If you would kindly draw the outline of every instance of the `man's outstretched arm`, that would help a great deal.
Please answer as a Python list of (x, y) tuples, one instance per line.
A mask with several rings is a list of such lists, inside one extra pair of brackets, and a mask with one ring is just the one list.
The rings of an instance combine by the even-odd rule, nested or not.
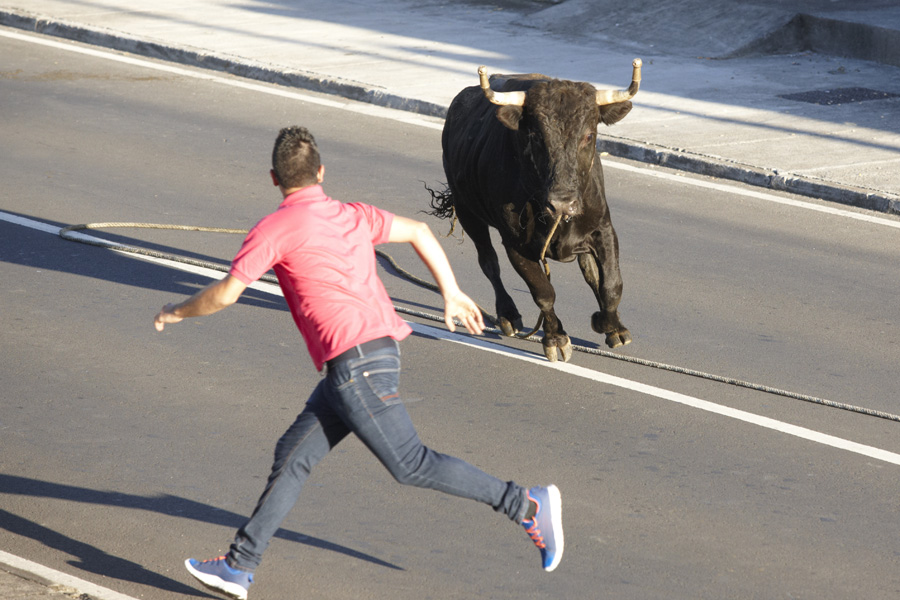
[(439, 242), (425, 223), (394, 215), (389, 237), (390, 242), (410, 243), (432, 274), (439, 287), (445, 303), (445, 322), (450, 331), (455, 331), (454, 317), (458, 318), (471, 333), (480, 334), (485, 327), (481, 311), (475, 303), (460, 290), (448, 260)]
[(163, 331), (165, 325), (179, 322), (185, 318), (210, 315), (235, 303), (247, 287), (242, 281), (229, 274), (224, 278), (205, 287), (186, 300), (178, 304), (166, 304), (154, 319), (154, 326), (159, 331)]

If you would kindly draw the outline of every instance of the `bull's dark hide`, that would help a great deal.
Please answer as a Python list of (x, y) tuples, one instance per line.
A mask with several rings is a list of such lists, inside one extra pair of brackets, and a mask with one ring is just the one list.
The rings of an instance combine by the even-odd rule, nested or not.
[(476, 246), (480, 266), (494, 287), (499, 325), (508, 336), (522, 329), (521, 315), (501, 282), (497, 255), (491, 243), (489, 227), (497, 229), (510, 262), (527, 284), (543, 318), (543, 347), (548, 360), (569, 359), (572, 345), (554, 310), (555, 292), (541, 264), (541, 254), (556, 219), (562, 217), (546, 248), (546, 258), (567, 262), (576, 259), (598, 302), (599, 310), (592, 315), (592, 329), (606, 336), (607, 345), (614, 348), (629, 343), (633, 337), (617, 316), (623, 287), (618, 264), (618, 242), (606, 202), (602, 165), (595, 146), (598, 123), (613, 124), (625, 117), (633, 106), (628, 100), (598, 107), (595, 88), (587, 83), (558, 80), (535, 74), (491, 77), (491, 89), (501, 92), (526, 91), (523, 106), (494, 106), (478, 85), (461, 90), (450, 106), (442, 135), (443, 161), (448, 187), (444, 193), (433, 193), (433, 214), (443, 217), (455, 216)]

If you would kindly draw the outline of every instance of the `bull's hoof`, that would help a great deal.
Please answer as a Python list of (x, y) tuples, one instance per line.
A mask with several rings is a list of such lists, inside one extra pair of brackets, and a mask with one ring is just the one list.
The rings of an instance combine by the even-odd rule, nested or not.
[(512, 337), (519, 331), (509, 320), (504, 317), (498, 318), (498, 324), (501, 331), (505, 336)]
[(614, 349), (631, 343), (632, 339), (630, 332), (626, 329), (624, 329), (614, 332), (606, 333), (606, 342), (607, 346)]
[(568, 362), (572, 355), (573, 349), (571, 342), (568, 336), (556, 336), (550, 339), (545, 338), (542, 342), (545, 356), (550, 362), (557, 362), (560, 358), (564, 362)]
[(617, 348), (631, 343), (632, 337), (629, 331), (618, 319), (617, 314), (610, 317), (607, 313), (599, 312), (592, 313), (591, 326), (595, 332), (606, 336), (606, 343), (609, 348)]

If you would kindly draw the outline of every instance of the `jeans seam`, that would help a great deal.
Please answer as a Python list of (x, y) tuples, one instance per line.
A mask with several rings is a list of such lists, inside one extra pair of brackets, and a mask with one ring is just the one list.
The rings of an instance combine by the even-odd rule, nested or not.
[[(317, 421), (292, 447), (288, 453), (279, 471), (257, 503), (257, 508), (254, 512), (254, 515), (259, 513), (259, 511), (270, 499), (275, 486), (282, 478), (287, 470), (289, 465), (293, 462), (293, 458), (299, 448), (309, 437), (313, 433), (322, 427), (321, 423)], [(253, 570), (241, 566), (235, 562), (234, 567), (247, 572), (253, 572)], [(249, 520), (241, 529), (246, 532), (246, 528), (249, 523)], [(245, 546), (241, 543), (236, 543), (237, 547)]]
[[(414, 477), (418, 482), (428, 483), (431, 489), (441, 489), (454, 490), (458, 495), (463, 494), (467, 491), (458, 486), (445, 482), (439, 481), (433, 478), (422, 475), (406, 467), (406, 463), (401, 458), (397, 452), (394, 443), (384, 443), (391, 441), (387, 435), (379, 422), (372, 413), (372, 411), (363, 403), (358, 385), (355, 385), (354, 392), (361, 405), (366, 407), (366, 413), (375, 426), (383, 446), (389, 449), (395, 465), (402, 466), (406, 472), (403, 474), (409, 477)], [(419, 445), (427, 451), (433, 451), (423, 444), (420, 439)], [(419, 487), (412, 483), (407, 478), (407, 484)]]

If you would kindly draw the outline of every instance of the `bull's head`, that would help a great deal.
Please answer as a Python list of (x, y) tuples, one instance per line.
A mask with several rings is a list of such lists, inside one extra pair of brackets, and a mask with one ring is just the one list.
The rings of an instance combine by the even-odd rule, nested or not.
[(534, 182), (546, 197), (547, 211), (554, 217), (561, 216), (567, 220), (583, 211), (582, 194), (589, 182), (596, 154), (596, 129), (600, 122), (611, 125), (625, 117), (631, 109), (630, 99), (639, 91), (642, 60), (634, 59), (632, 82), (627, 90), (597, 90), (589, 84), (558, 80), (540, 80), (526, 90), (499, 92), (491, 89), (485, 66), (479, 68), (480, 83), (486, 98), (499, 107), (496, 116), (505, 127), (518, 132), (523, 158), (530, 163), (529, 176), (538, 179)]

